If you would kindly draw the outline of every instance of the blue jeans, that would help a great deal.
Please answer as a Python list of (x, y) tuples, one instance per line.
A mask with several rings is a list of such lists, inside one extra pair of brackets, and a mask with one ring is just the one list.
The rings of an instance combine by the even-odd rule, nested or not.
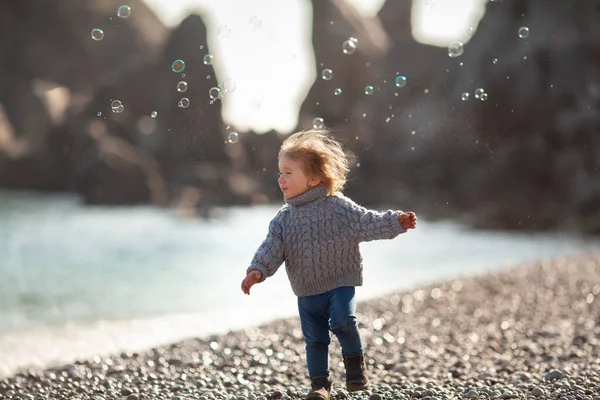
[(329, 376), (328, 349), (330, 342), (330, 331), (336, 335), (341, 346), (343, 356), (352, 356), (362, 354), (363, 350), (355, 314), (356, 309), (355, 288), (346, 286), (322, 294), (298, 298), (298, 305), (302, 331), (306, 345), (307, 366), (310, 378), (321, 376)]

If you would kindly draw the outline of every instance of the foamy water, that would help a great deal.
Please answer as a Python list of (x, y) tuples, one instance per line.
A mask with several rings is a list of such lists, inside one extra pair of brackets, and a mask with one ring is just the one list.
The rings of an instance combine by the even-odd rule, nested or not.
[[(237, 207), (224, 210), (224, 219), (209, 221), (180, 219), (170, 211), (148, 207), (132, 208), (85, 208), (70, 196), (30, 196), (0, 193), (0, 364), (0, 378), (30, 365), (45, 366), (66, 363), (96, 355), (139, 350), (189, 337), (200, 337), (249, 327), (278, 318), (297, 315), (296, 300), (289, 286), (284, 268), (264, 283), (254, 287), (249, 297), (241, 292), (240, 285), (253, 253), (264, 238), (268, 225), (279, 206)], [(491, 271), (518, 263), (552, 256), (573, 254), (600, 249), (600, 242), (567, 235), (542, 235), (473, 231), (454, 223), (421, 221), (418, 229), (393, 240), (364, 243), (362, 247), (365, 263), (365, 285), (357, 290), (358, 299), (363, 300), (429, 282)]]

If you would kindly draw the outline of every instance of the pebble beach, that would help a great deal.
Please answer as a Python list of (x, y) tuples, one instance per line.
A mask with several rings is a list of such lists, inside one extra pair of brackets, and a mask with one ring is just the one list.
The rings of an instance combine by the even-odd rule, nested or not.
[[(334, 338), (330, 350), (330, 366), (333, 380), (332, 399), (531, 399), (598, 400), (600, 394), (600, 253), (576, 257), (547, 259), (490, 274), (460, 278), (386, 295), (359, 303), (357, 313), (372, 385), (369, 391), (347, 393), (344, 387), (344, 370), (339, 346)], [(309, 383), (305, 363), (304, 344), (298, 318), (294, 317), (222, 335), (190, 339), (144, 351), (99, 356), (47, 369), (29, 369), (0, 381), (0, 399), (91, 399), (95, 400), (188, 399), (213, 400), (302, 399), (308, 391)]]

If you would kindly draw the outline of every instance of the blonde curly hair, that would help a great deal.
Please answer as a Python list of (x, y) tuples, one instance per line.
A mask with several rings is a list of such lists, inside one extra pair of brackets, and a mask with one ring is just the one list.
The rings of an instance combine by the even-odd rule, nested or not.
[(347, 175), (349, 171), (349, 165), (347, 157), (343, 150), (342, 145), (326, 130), (312, 129), (295, 133), (285, 139), (279, 151), (278, 158), (285, 156), (298, 161), (301, 160), (304, 167), (304, 172), (311, 177), (318, 177), (324, 184), (327, 194), (330, 195), (342, 190), (346, 182)]

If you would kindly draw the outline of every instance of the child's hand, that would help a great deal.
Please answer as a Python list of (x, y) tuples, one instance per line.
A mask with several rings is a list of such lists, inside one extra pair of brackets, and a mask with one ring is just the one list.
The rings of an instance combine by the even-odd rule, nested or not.
[(410, 229), (414, 229), (416, 228), (417, 218), (414, 212), (403, 212), (398, 215), (398, 219), (403, 228), (407, 230)]
[(248, 295), (250, 294), (250, 288), (259, 281), (262, 277), (262, 273), (258, 270), (252, 269), (248, 274), (243, 281), (241, 287), (243, 292)]

